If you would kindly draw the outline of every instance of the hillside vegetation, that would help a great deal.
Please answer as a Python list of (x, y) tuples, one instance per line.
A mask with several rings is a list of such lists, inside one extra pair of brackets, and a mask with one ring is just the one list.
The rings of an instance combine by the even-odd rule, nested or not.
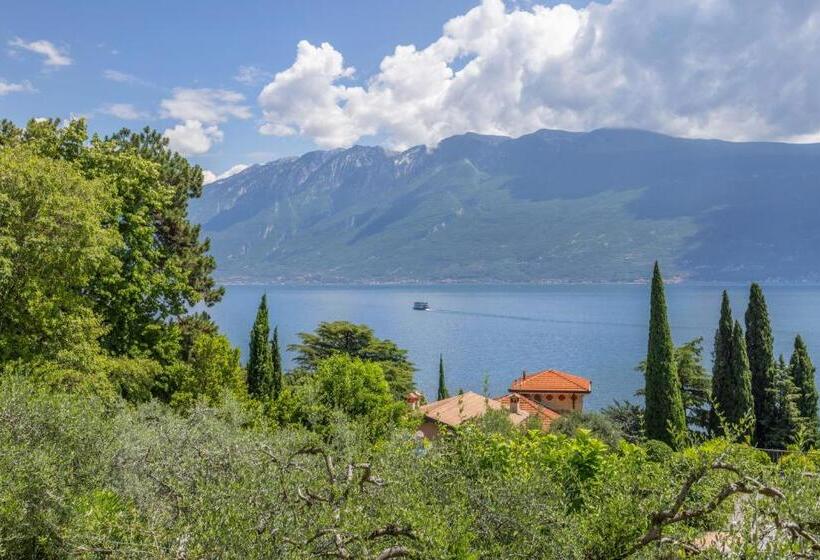
[(260, 165), (206, 187), (203, 197), (192, 205), (192, 217), (212, 240), (220, 278), (232, 280), (353, 282), (380, 281), (540, 282), (549, 281), (630, 281), (645, 277), (654, 259), (661, 258), (673, 275), (702, 280), (817, 280), (820, 276), (820, 262), (814, 249), (820, 237), (813, 210), (819, 204), (820, 146), (679, 139), (637, 130), (601, 130), (579, 133), (543, 130), (517, 139), (470, 134), (445, 139), (434, 150), (418, 147), (399, 153), (361, 146), (288, 158)]

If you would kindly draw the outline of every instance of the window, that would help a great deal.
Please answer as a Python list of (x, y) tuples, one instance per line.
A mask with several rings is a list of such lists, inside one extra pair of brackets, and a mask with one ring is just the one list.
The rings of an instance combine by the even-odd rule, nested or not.
[(565, 395), (559, 395), (558, 399), (561, 401), (564, 401), (566, 399)]

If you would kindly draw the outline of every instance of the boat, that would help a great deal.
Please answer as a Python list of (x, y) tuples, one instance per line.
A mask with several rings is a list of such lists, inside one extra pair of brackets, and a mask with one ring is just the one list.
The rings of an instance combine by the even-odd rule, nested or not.
[(430, 309), (430, 305), (426, 302), (416, 301), (418, 302), (414, 302), (413, 307), (414, 310), (419, 310), (426, 311)]

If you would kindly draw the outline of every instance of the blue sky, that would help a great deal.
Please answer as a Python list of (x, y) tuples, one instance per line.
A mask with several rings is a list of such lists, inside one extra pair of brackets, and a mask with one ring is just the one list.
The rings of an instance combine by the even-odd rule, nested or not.
[(442, 137), (467, 131), (516, 135), (544, 127), (583, 130), (604, 126), (636, 126), (680, 135), (745, 140), (816, 141), (820, 136), (820, 67), (820, 9), (817, 2), (776, 2), (725, 0), (618, 0), (610, 4), (522, 2), (445, 0), (178, 2), (65, 1), (59, 2), (8, 2), (0, 26), (0, 116), (22, 123), (31, 117), (83, 115), (93, 131), (108, 133), (124, 126), (138, 128), (147, 124), (167, 133), (176, 147), (217, 176), (236, 164), (250, 164), (319, 148), (343, 147), (355, 143), (379, 143), (398, 149), (417, 144), (435, 145)]

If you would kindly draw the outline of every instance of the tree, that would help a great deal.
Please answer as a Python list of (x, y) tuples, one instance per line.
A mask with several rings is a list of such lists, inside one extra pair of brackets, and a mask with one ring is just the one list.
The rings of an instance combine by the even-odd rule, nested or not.
[(275, 326), (271, 343), (271, 351), (273, 375), (272, 394), (275, 398), (279, 395), (281, 391), (283, 383), (283, 377), (282, 360), (278, 334), (278, 326)]
[(449, 397), (449, 393), (446, 386), (445, 380), (445, 376), (443, 360), (443, 355), (440, 354), (439, 369), (438, 389), (437, 394), (437, 400), (441, 400), (445, 399)]
[(792, 380), (789, 367), (781, 355), (779, 362), (772, 369), (772, 383), (768, 390), (767, 401), (769, 405), (767, 409), (767, 420), (766, 431), (767, 435), (766, 448), (775, 449), (785, 449), (794, 442), (801, 424), (800, 413), (797, 404), (798, 397), (796, 388)]
[[(688, 426), (702, 430), (709, 429), (709, 402), (711, 390), (711, 379), (702, 364), (703, 344), (703, 337), (698, 337), (675, 348), (675, 362), (681, 386), (681, 393)], [(642, 360), (635, 370), (645, 374), (646, 368), (646, 361)], [(636, 396), (644, 396), (644, 389), (636, 390)]]
[(676, 436), (686, 430), (686, 422), (674, 355), (674, 350), (668, 321), (663, 282), (659, 266), (656, 261), (654, 268), (651, 289), (650, 317), (648, 347), (645, 378), (645, 430), (648, 438), (662, 441), (670, 445), (674, 445)]
[(755, 416), (755, 439), (761, 447), (772, 447), (768, 433), (769, 429), (767, 425), (773, 404), (769, 401), (774, 397), (775, 393), (772, 389), (774, 373), (774, 356), (772, 331), (767, 307), (763, 291), (757, 283), (753, 283), (750, 288), (749, 301), (745, 316), (746, 333), (745, 338), (751, 376), (751, 383)]
[(266, 295), (263, 294), (250, 335), (249, 348), (249, 357), (247, 365), (247, 377), (248, 391), (251, 396), (261, 399), (271, 397), (274, 386), (274, 376), (273, 363), (271, 355), (271, 347), (269, 343), (269, 322)]
[[(746, 422), (754, 422), (754, 407), (751, 389), (751, 375), (743, 332), (739, 322), (733, 320), (728, 294), (724, 290), (722, 298), (721, 313), (715, 340), (712, 387), (713, 408), (710, 417), (711, 431), (716, 434), (724, 434), (728, 425), (746, 428)], [(749, 427), (753, 433), (754, 423)]]
[(801, 336), (797, 335), (794, 342), (794, 349), (790, 362), (790, 372), (796, 393), (796, 405), (808, 438), (810, 442), (816, 445), (818, 441), (818, 396), (815, 384), (815, 369), (809, 356), (807, 348)]
[(117, 265), (112, 253), (121, 241), (116, 232), (105, 227), (104, 221), (115, 202), (104, 181), (87, 179), (70, 163), (42, 156), (30, 145), (14, 145), (0, 148), (0, 362), (16, 359), (49, 358), (66, 349), (86, 344), (96, 344), (96, 340), (105, 333), (105, 326), (92, 301), (85, 296), (95, 277), (112, 272)]
[(369, 326), (361, 324), (357, 325), (346, 321), (321, 322), (314, 333), (298, 333), (302, 343), (289, 345), (288, 350), (297, 352), (296, 362), (308, 371), (315, 371), (318, 363), (329, 357), (342, 354), (368, 362), (374, 362), (381, 365), (395, 399), (403, 400), (406, 394), (414, 389), (413, 375), (415, 368), (407, 357), (407, 351), (398, 347), (394, 342), (377, 338)]

